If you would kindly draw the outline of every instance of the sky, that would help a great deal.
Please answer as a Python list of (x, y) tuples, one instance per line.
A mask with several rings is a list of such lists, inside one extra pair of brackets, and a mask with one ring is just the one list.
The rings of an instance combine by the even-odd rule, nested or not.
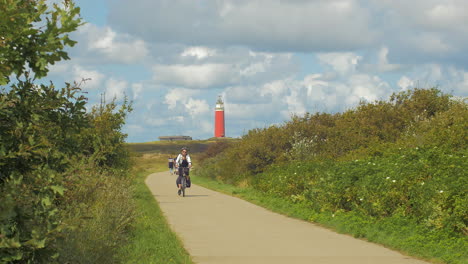
[(119, 104), (126, 95), (133, 103), (133, 112), (129, 115), (123, 131), (128, 134), (127, 142), (146, 142), (158, 140), (158, 136), (185, 135), (199, 140), (214, 137), (214, 108), (219, 95), (225, 101), (226, 137), (240, 137), (251, 129), (283, 124), (294, 115), (319, 112), (337, 113), (356, 107), (360, 101), (387, 100), (391, 94), (416, 87), (423, 88), (437, 87), (444, 92), (460, 97), (468, 97), (468, 1), (464, 0), (192, 0), (76, 0), (76, 4), (81, 7), (81, 16), (86, 23), (71, 35), (79, 43), (68, 50), (71, 60), (58, 63), (51, 67), (47, 78), (55, 83), (87, 80), (80, 85), (88, 94), (90, 106), (98, 104), (103, 93), (108, 101), (114, 97)]

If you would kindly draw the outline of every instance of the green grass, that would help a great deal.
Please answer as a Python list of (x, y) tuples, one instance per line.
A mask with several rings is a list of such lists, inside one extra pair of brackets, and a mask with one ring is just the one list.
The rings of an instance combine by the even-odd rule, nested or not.
[(304, 203), (297, 203), (281, 198), (269, 195), (249, 187), (239, 187), (223, 183), (209, 178), (193, 175), (192, 179), (194, 183), (219, 192), (238, 197), (278, 213), (307, 221), (314, 222), (322, 226), (341, 233), (353, 235), (354, 237), (363, 239), (380, 244), (392, 249), (397, 250), (404, 254), (436, 263), (464, 264), (468, 263), (468, 257), (466, 249), (468, 246), (468, 239), (462, 237), (455, 239), (442, 231), (437, 232), (416, 224), (415, 222), (403, 217), (393, 217), (378, 221), (374, 219), (370, 219), (353, 213), (342, 213), (333, 215), (332, 213), (326, 212), (318, 214)]
[(163, 264), (168, 263), (189, 264), (193, 263), (190, 256), (184, 248), (180, 240), (170, 228), (162, 213), (160, 208), (144, 181), (149, 174), (166, 170), (166, 155), (158, 154), (136, 155), (134, 168), (137, 174), (135, 185), (135, 190), (134, 197), (139, 215), (133, 225), (132, 236), (132, 242), (121, 250), (121, 258), (123, 263), (131, 263), (146, 264), (159, 263)]

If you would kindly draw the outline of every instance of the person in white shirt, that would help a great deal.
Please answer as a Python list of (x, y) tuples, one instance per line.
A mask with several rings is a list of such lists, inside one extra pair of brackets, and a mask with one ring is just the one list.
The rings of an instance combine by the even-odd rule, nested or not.
[[(179, 174), (177, 179), (176, 182), (178, 189), (178, 195), (182, 194), (181, 193), (181, 184), (183, 173), (182, 169), (187, 168), (191, 168), (192, 166), (191, 159), (189, 154), (187, 148), (183, 147), (181, 150), (181, 152), (176, 159), (175, 163), (176, 169), (178, 169)], [(187, 183), (187, 187), (190, 187), (191, 183), (190, 181), (190, 177), (187, 177)], [(189, 175), (189, 170), (187, 170), (187, 176)]]
[(174, 166), (174, 159), (170, 156), (168, 159), (168, 165), (170, 173), (172, 174)]

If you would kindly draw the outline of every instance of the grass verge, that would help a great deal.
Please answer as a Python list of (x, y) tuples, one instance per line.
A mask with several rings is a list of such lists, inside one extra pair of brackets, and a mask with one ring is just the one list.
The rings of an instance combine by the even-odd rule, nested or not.
[(397, 216), (381, 220), (372, 219), (366, 218), (354, 213), (346, 213), (334, 214), (327, 212), (318, 214), (304, 203), (295, 203), (282, 198), (271, 196), (249, 187), (239, 187), (223, 183), (209, 178), (193, 175), (191, 180), (196, 184), (217, 191), (243, 199), (278, 213), (292, 217), (315, 223), (340, 233), (349, 234), (357, 238), (365, 239), (368, 241), (377, 243), (411, 256), (429, 261), (433, 263), (468, 264), (468, 254), (466, 250), (468, 247), (468, 240), (465, 236), (455, 239), (447, 235), (447, 233), (434, 231), (417, 224), (413, 220)]
[(191, 257), (183, 247), (180, 240), (170, 228), (157, 202), (148, 188), (145, 183), (146, 177), (151, 173), (158, 172), (166, 170), (165, 166), (168, 155), (156, 154), (137, 155), (133, 158), (134, 162), (134, 169), (137, 176), (134, 183), (135, 187), (134, 196), (138, 214), (133, 226), (131, 243), (123, 248), (121, 252), (122, 263), (134, 263), (143, 264), (164, 263), (193, 264)]

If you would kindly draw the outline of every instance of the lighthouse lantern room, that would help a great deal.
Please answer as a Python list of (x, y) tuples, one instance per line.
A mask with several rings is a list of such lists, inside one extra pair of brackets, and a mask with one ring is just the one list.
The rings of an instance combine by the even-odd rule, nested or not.
[(224, 111), (224, 103), (221, 98), (221, 96), (219, 96), (216, 104), (215, 113), (215, 130), (214, 135), (216, 137), (225, 137), (225, 130)]

